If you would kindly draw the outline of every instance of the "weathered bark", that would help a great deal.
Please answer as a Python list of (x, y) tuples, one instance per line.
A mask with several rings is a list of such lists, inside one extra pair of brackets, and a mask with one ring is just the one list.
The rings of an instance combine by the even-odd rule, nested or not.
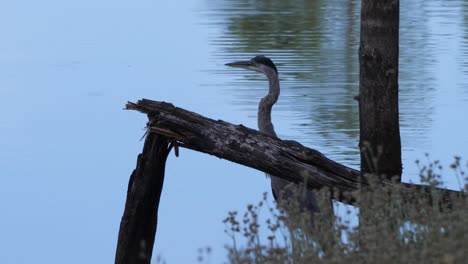
[(138, 157), (136, 168), (131, 175), (129, 182), (124, 214), (121, 221), (118, 239), (115, 262), (117, 264), (134, 264), (132, 263), (145, 264), (150, 263), (153, 250), (154, 241), (157, 225), (157, 214), (161, 192), (163, 185), (166, 159), (170, 151), (169, 143), (166, 137), (153, 133), (149, 133), (146, 138), (143, 151)]
[(395, 177), (399, 182), (402, 173), (401, 148), (399, 126), (398, 95), (398, 70), (399, 40), (399, 0), (391, 0), (376, 1), (372, 0), (362, 0), (361, 5), (361, 23), (359, 57), (360, 69), (359, 109), (360, 127), (361, 172), (382, 176), (388, 179)]
[(154, 132), (179, 141), (179, 146), (206, 153), (260, 170), (272, 175), (281, 177), (293, 182), (303, 182), (307, 179), (311, 188), (319, 189), (324, 186), (333, 186), (342, 191), (354, 190), (360, 185), (359, 176), (359, 171), (347, 167), (329, 159), (319, 152), (305, 147), (296, 141), (284, 141), (241, 125), (234, 125), (220, 120), (216, 121), (174, 106), (171, 104), (143, 99), (136, 104), (132, 103), (127, 103), (127, 109), (134, 109), (146, 113), (150, 113), (153, 118), (149, 120), (152, 125), (148, 128)]
[[(359, 57), (360, 71), (359, 108), (360, 130), (360, 141), (361, 173), (367, 177), (374, 177), (385, 178), (389, 180), (393, 177), (397, 182), (401, 181), (402, 166), (401, 159), (401, 147), (399, 129), (398, 98), (398, 82), (399, 0), (384, 0), (380, 1), (368, 0), (361, 0), (361, 23)], [(359, 222), (362, 233), (369, 225), (366, 219), (372, 219), (371, 215), (378, 213), (384, 214), (386, 207), (369, 209), (360, 207)], [(362, 239), (359, 246), (363, 250), (368, 247)], [(399, 235), (395, 229), (394, 236)], [(375, 212), (380, 209), (384, 212)]]
[[(355, 196), (348, 191), (355, 191), (368, 186), (368, 182), (361, 178), (359, 171), (352, 169), (327, 158), (318, 151), (308, 148), (295, 141), (285, 141), (259, 132), (241, 125), (234, 125), (220, 120), (216, 121), (174, 106), (171, 104), (143, 99), (135, 103), (127, 103), (126, 108), (149, 114), (150, 120), (148, 129), (155, 133), (163, 135), (170, 139), (177, 141), (179, 146), (209, 154), (260, 170), (269, 174), (291, 181), (301, 183), (307, 181), (308, 188), (317, 189), (325, 186), (335, 190), (333, 198), (348, 204), (352, 204), (356, 202)], [(428, 193), (436, 190), (443, 198), (443, 207), (451, 207), (451, 200), (450, 195), (457, 195), (458, 192), (419, 185), (392, 182), (382, 179), (378, 184), (385, 186), (401, 185), (408, 189), (406, 200), (410, 201), (414, 192), (424, 191)]]
[[(356, 201), (356, 190), (368, 189), (369, 183), (360, 177), (359, 171), (344, 166), (327, 158), (317, 151), (305, 147), (294, 141), (284, 141), (245, 127), (241, 125), (234, 125), (220, 120), (216, 121), (188, 111), (175, 107), (171, 104), (142, 99), (137, 104), (128, 102), (125, 108), (136, 110), (148, 114), (149, 120), (147, 126), (148, 132), (142, 154), (138, 156), (137, 166), (130, 177), (125, 208), (120, 227), (115, 263), (150, 263), (152, 254), (157, 224), (157, 212), (164, 179), (165, 163), (170, 150), (175, 146), (176, 154), (179, 146), (199, 151), (242, 164), (294, 182), (307, 182), (308, 188), (315, 189), (326, 186), (332, 189), (332, 198), (353, 205)], [(409, 191), (403, 194), (406, 203), (412, 203), (416, 193), (423, 191), (429, 194), (427, 200), (430, 204), (437, 203), (442, 210), (448, 207), (452, 207), (452, 197), (456, 195), (465, 195), (457, 192), (424, 186), (401, 183), (392, 183), (386, 180), (378, 180), (378, 184), (371, 187), (395, 185), (406, 187)], [(441, 199), (433, 200), (432, 192), (436, 192)]]

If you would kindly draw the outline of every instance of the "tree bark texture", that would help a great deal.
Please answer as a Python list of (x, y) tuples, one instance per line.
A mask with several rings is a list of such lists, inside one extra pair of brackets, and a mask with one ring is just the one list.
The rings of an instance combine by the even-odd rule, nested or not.
[(138, 157), (136, 168), (131, 175), (129, 180), (125, 210), (121, 221), (115, 260), (115, 264), (146, 264), (151, 262), (153, 247), (157, 225), (159, 201), (163, 185), (166, 159), (171, 149), (167, 138), (161, 135), (153, 133), (148, 133), (144, 146), (143, 151)]
[(172, 138), (178, 141), (179, 146), (206, 153), (260, 170), (272, 175), (281, 177), (293, 182), (300, 183), (308, 179), (309, 187), (316, 189), (326, 186), (334, 186), (343, 191), (356, 189), (359, 185), (359, 171), (353, 169), (340, 164), (329, 159), (319, 152), (305, 147), (296, 141), (285, 141), (267, 135), (256, 130), (239, 125), (234, 125), (220, 120), (216, 121), (174, 106), (171, 104), (143, 99), (136, 104), (128, 103), (126, 109), (133, 109), (152, 114), (150, 131)]
[[(359, 190), (368, 186), (368, 182), (360, 176), (360, 172), (329, 159), (316, 150), (308, 148), (295, 141), (287, 141), (272, 137), (255, 130), (239, 125), (234, 125), (221, 120), (216, 121), (183, 109), (175, 107), (171, 104), (143, 99), (135, 103), (127, 102), (126, 109), (136, 110), (148, 114), (150, 120), (148, 130), (152, 133), (160, 134), (175, 142), (181, 147), (198, 151), (235, 162), (293, 182), (300, 183), (306, 182), (309, 189), (319, 189), (325, 186), (335, 191), (333, 198), (348, 204), (356, 203), (355, 195), (348, 192)], [(381, 185), (402, 185), (409, 191), (406, 200), (412, 200), (411, 193), (422, 191), (429, 193), (437, 190), (443, 197), (444, 207), (451, 206), (450, 195), (457, 195), (458, 192), (424, 186), (404, 183), (392, 182), (382, 179), (377, 182)]]
[(401, 147), (399, 127), (398, 92), (398, 67), (399, 45), (399, 0), (384, 0), (380, 1), (370, 0), (362, 0), (361, 5), (361, 25), (359, 54), (360, 72), (359, 107), (360, 131), (361, 173), (373, 173), (389, 179), (396, 176), (396, 180), (401, 180), (402, 167), (401, 156)]

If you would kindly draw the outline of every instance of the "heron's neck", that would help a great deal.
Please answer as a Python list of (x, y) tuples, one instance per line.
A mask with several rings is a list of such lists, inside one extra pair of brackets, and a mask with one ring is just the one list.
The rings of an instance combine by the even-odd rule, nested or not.
[(259, 131), (272, 136), (276, 136), (273, 125), (271, 121), (271, 114), (272, 106), (277, 102), (280, 92), (280, 88), (278, 75), (275, 72), (265, 73), (269, 81), (269, 92), (266, 96), (262, 98), (259, 105), (258, 114), (258, 123)]

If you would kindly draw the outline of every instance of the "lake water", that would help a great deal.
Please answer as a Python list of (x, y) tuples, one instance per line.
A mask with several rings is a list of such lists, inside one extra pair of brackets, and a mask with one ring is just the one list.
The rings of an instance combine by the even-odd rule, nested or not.
[[(212, 118), (256, 128), (257, 103), (266, 93), (267, 82), (262, 75), (223, 66), (226, 62), (248, 59), (258, 54), (269, 56), (278, 65), (281, 81), (281, 97), (273, 111), (274, 127), (281, 138), (296, 140), (325, 154), (335, 160), (355, 168), (359, 168), (358, 139), (358, 104), (352, 99), (358, 92), (359, 1), (196, 1), (155, 3), (148, 1), (129, 3), (110, 1), (83, 1), (72, 3), (48, 0), (36, 3), (0, 2), (0, 82), (0, 132), (0, 173), (4, 187), (0, 195), (1, 224), (0, 257), (3, 263), (107, 263), (113, 261), (119, 223), (123, 210), (128, 179), (143, 144), (140, 140), (147, 118), (141, 114), (122, 110), (127, 100), (133, 101), (143, 98), (165, 101)], [(468, 159), (467, 113), (468, 109), (468, 1), (429, 1), (415, 0), (401, 2), (400, 33), (400, 121), (405, 181), (418, 181), (415, 159), (425, 159), (424, 153), (448, 166), (455, 154)], [(197, 248), (207, 246), (213, 247), (212, 263), (225, 261), (224, 245), (230, 243), (221, 221), (229, 210), (243, 210), (247, 204), (258, 201), (263, 191), (269, 191), (269, 183), (261, 172), (189, 150), (181, 150), (181, 157), (169, 157), (154, 254), (161, 255), (170, 263), (196, 263)], [(454, 190), (458, 185), (447, 168), (446, 185)]]
[[(269, 2), (236, 1), (210, 2), (211, 6), (200, 12), (208, 15), (204, 25), (221, 28), (222, 35), (217, 32), (210, 35), (210, 40), (215, 49), (212, 55), (215, 61), (228, 61), (251, 57), (256, 54), (266, 54), (274, 59), (279, 67), (282, 84), (282, 94), (273, 114), (281, 137), (299, 140), (350, 166), (359, 168), (359, 155), (356, 147), (359, 135), (358, 104), (352, 98), (358, 94), (359, 69), (357, 51), (359, 43), (360, 9), (359, 1), (309, 1)], [(468, 137), (464, 136), (467, 126), (462, 117), (468, 110), (468, 87), (466, 55), (466, 35), (467, 23), (463, 2), (457, 1), (446, 2), (434, 1), (406, 1), (401, 4), (400, 41), (400, 116), (405, 178), (409, 180), (416, 171), (413, 162), (427, 152), (435, 159), (451, 160), (453, 156), (467, 153)], [(258, 101), (265, 93), (265, 81), (263, 76), (253, 73), (216, 68), (212, 70), (213, 74), (221, 73), (232, 77), (227, 82), (226, 93), (232, 94), (231, 104), (237, 105), (240, 111), (248, 112), (249, 117), (255, 118)]]

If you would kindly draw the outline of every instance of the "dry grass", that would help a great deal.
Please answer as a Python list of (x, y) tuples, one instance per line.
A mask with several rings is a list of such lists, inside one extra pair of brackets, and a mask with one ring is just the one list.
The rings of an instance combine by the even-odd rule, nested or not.
[[(440, 207), (438, 202), (441, 198), (436, 194), (417, 193), (410, 204), (404, 201), (401, 188), (382, 187), (375, 185), (372, 191), (359, 194), (361, 207), (359, 215), (359, 227), (352, 227), (348, 215), (351, 211), (335, 217), (331, 208), (327, 190), (321, 190), (318, 195), (322, 211), (315, 216), (312, 225), (309, 216), (301, 211), (297, 203), (292, 202), (287, 207), (287, 213), (268, 202), (266, 193), (257, 205), (249, 205), (242, 217), (236, 212), (230, 212), (225, 221), (227, 234), (232, 238), (232, 244), (227, 246), (229, 263), (407, 263), (468, 263), (468, 200), (466, 195), (452, 197), (454, 206), (450, 209)], [(421, 181), (432, 186), (442, 186), (442, 168), (437, 161), (420, 167)], [(468, 189), (468, 180), (462, 167), (460, 158), (456, 158), (448, 173), (457, 177), (464, 195)], [(260, 223), (261, 216), (266, 213), (270, 214), (269, 218)], [(301, 188), (298, 193), (305, 191)], [(285, 208), (286, 204), (279, 207)]]

